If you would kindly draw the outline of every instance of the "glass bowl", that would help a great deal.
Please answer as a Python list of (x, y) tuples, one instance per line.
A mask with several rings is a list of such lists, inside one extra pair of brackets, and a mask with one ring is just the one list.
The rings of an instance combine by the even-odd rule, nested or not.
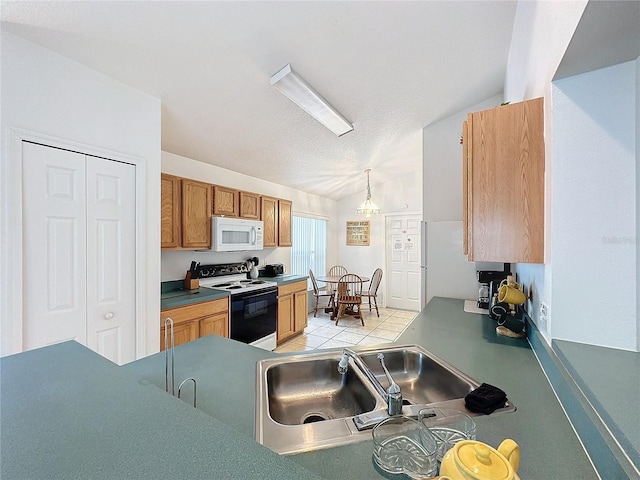
[(386, 472), (394, 474), (405, 474), (412, 478), (430, 477), (436, 475), (438, 466), (436, 458), (437, 445), (434, 438), (426, 427), (420, 422), (405, 416), (393, 416), (381, 422), (375, 426), (372, 433), (374, 445), (373, 457), (376, 464)]
[(435, 408), (426, 408), (419, 411), (418, 419), (421, 424), (429, 429), (435, 440), (437, 445), (437, 459), (439, 463), (447, 451), (457, 443), (464, 440), (476, 440), (476, 425), (474, 420), (470, 416), (463, 412), (457, 410), (433, 407)]

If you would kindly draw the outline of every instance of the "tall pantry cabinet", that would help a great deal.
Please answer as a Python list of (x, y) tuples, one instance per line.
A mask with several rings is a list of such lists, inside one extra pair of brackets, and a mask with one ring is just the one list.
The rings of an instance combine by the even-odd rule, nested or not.
[(533, 100), (507, 105), (469, 114), (463, 125), (463, 200), (464, 252), (471, 261), (518, 263), (544, 263), (544, 128), (543, 97)]

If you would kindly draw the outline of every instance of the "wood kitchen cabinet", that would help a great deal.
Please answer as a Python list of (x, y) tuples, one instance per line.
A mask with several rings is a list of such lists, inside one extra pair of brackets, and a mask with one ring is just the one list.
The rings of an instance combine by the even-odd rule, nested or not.
[(180, 190), (181, 192), (180, 178), (163, 173), (161, 176), (161, 248), (170, 248), (181, 247), (181, 209)]
[(219, 299), (165, 310), (161, 312), (160, 350), (164, 350), (165, 322), (166, 318), (171, 318), (174, 322), (174, 345), (176, 346), (199, 338), (208, 335), (213, 334), (229, 338), (229, 299), (227, 297)]
[(263, 241), (265, 247), (288, 246), (292, 246), (292, 203), (291, 201), (262, 196), (262, 219), (264, 226)]
[(211, 188), (209, 184), (165, 174), (161, 174), (161, 248), (165, 249), (200, 248), (211, 248), (211, 229), (210, 225), (211, 211)]
[(211, 248), (211, 186), (208, 184), (188, 179), (182, 179), (181, 203), (182, 205), (182, 247), (189, 248)]
[(292, 202), (287, 200), (278, 200), (278, 246), (292, 246)]
[(248, 192), (240, 191), (239, 194), (239, 213), (241, 218), (244, 218), (258, 220), (260, 219), (261, 211), (261, 198), (259, 194), (252, 193)]
[(276, 247), (278, 243), (278, 200), (271, 197), (263, 196), (261, 203), (261, 216), (263, 223), (263, 245), (265, 248), (270, 247)]
[(163, 173), (161, 177), (161, 249), (211, 249), (211, 217), (216, 214), (230, 217), (262, 220), (264, 225), (263, 236), (263, 247), (268, 248), (282, 246), (290, 247), (292, 243), (292, 201), (279, 199), (217, 185), (212, 185), (194, 180), (174, 176)]
[(213, 215), (222, 215), (232, 217), (239, 217), (239, 191), (231, 188), (215, 185), (213, 185)]
[(469, 114), (463, 125), (463, 204), (464, 250), (470, 261), (486, 261), (508, 263), (544, 263), (544, 127), (543, 98), (533, 100), (507, 105)]
[(278, 313), (277, 342), (280, 343), (294, 335), (302, 333), (307, 324), (308, 307), (307, 280), (296, 282), (278, 287)]

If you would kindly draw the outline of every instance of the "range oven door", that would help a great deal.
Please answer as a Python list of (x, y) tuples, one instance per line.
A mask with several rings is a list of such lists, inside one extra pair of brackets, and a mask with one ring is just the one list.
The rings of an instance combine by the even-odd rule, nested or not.
[(277, 287), (260, 290), (256, 290), (244, 293), (232, 293), (231, 298), (230, 338), (247, 344), (252, 343), (269, 335), (275, 334), (277, 326)]

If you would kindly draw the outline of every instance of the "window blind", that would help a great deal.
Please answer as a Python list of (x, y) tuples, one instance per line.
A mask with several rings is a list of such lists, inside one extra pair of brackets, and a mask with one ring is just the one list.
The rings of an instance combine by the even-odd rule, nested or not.
[[(292, 232), (293, 238), (291, 253), (291, 273), (294, 274), (307, 276), (310, 268), (316, 276), (326, 274), (327, 227), (327, 221), (318, 219), (298, 216), (293, 216)], [(311, 281), (308, 279), (308, 289), (312, 288)]]

